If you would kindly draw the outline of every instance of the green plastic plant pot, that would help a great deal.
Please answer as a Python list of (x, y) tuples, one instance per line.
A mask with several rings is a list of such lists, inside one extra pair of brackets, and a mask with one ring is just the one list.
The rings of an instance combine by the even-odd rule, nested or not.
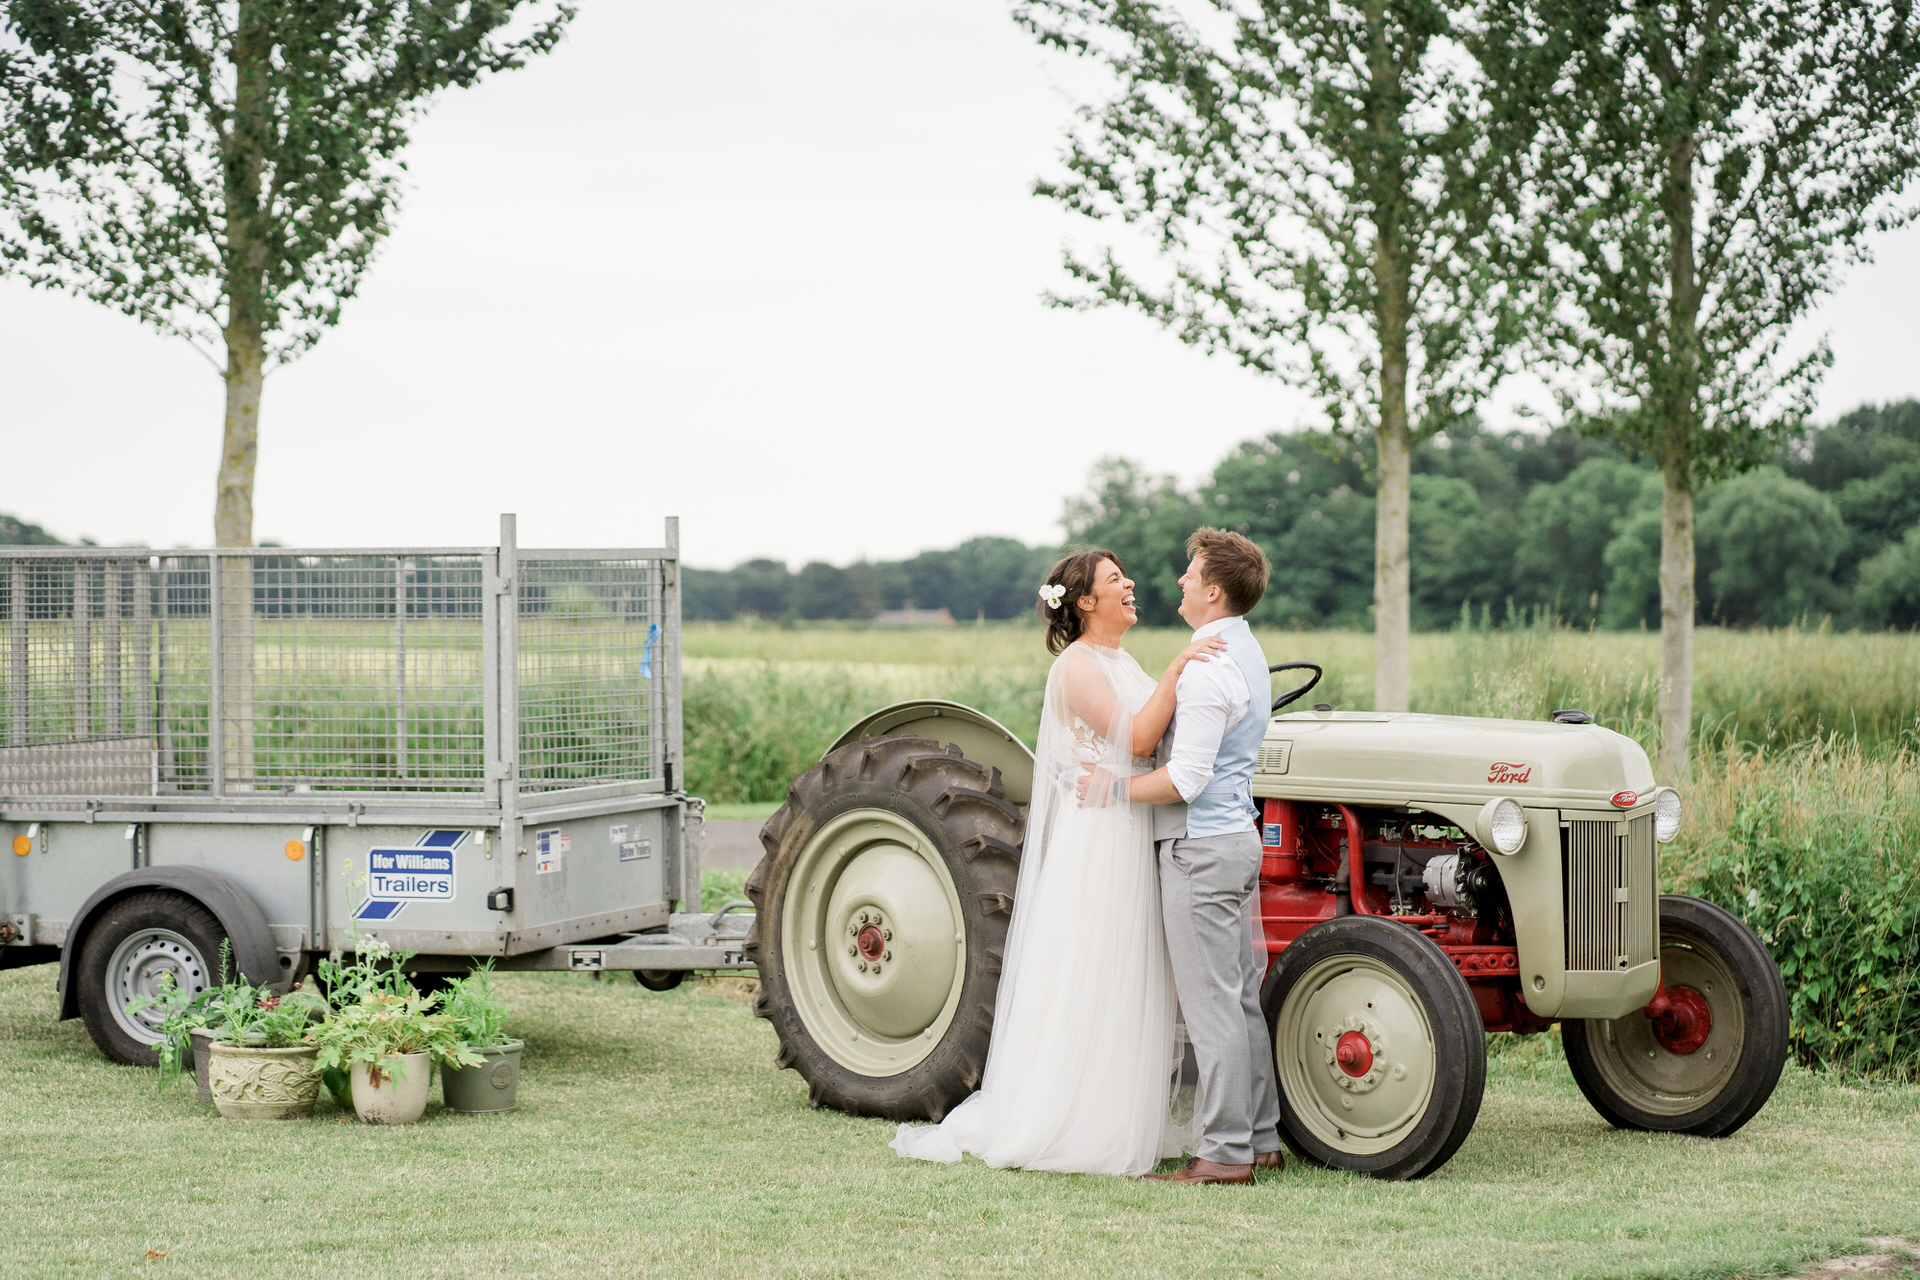
[(213, 1104), (223, 1117), (247, 1120), (284, 1120), (304, 1118), (312, 1113), (321, 1081), (317, 1069), (317, 1048), (310, 1046), (287, 1048), (250, 1048), (215, 1041), (209, 1048), (209, 1080)]
[(477, 1049), (483, 1061), (477, 1066), (442, 1068), (444, 1104), (449, 1110), (466, 1114), (488, 1114), (512, 1111), (517, 1107), (517, 1091), (523, 1042), (516, 1040), (503, 1045)]

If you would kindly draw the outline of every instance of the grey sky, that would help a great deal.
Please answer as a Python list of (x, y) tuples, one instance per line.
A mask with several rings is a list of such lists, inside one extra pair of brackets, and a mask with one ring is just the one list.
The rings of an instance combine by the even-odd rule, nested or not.
[[(1096, 456), (1118, 451), (1191, 479), (1240, 439), (1304, 420), (1304, 402), (1283, 387), (1195, 353), (1134, 315), (1050, 312), (1039, 294), (1060, 283), (1059, 246), (1095, 238), (1028, 194), (1031, 179), (1051, 166), (1070, 107), (1054, 66), (991, 0), (666, 5), (650, 0), (587, 0), (569, 39), (552, 58), (435, 105), (409, 153), (413, 191), (365, 291), (316, 350), (266, 383), (254, 535), (300, 545), (492, 542), (498, 511), (517, 510), (528, 545), (652, 543), (666, 514), (681, 515), (688, 559), (715, 566), (762, 554), (791, 561), (894, 557), (988, 532), (1046, 541)], [(202, 545), (209, 539), (223, 387), (193, 351), (88, 304), (0, 281), (0, 506), (68, 538)], [(1801, 336), (1830, 333), (1836, 357), (1821, 400), (1824, 413), (1920, 393), (1913, 296), (1920, 279), (1920, 229), (1880, 240), (1876, 265), (1856, 269)]]

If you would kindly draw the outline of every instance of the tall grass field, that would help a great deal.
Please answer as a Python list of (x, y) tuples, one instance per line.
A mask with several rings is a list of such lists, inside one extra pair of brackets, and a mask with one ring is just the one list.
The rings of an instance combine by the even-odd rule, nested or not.
[[(1831, 632), (1824, 629), (1696, 632), (1695, 753), (1690, 779), (1679, 779), (1690, 820), (1662, 863), (1667, 889), (1709, 897), (1754, 925), (1779, 961), (1793, 1003), (1792, 1044), (1799, 1060), (1859, 1079), (1920, 1080), (1920, 636)], [(914, 697), (940, 697), (978, 707), (1032, 744), (1049, 658), (1034, 627), (1011, 624), (905, 631), (694, 623), (685, 630), (686, 747), (689, 786), (716, 803), (773, 802), (855, 719), (888, 703)], [(1543, 719), (1557, 708), (1578, 707), (1651, 749), (1657, 720), (1658, 635), (1578, 631), (1544, 622), (1504, 627), (1474, 624), (1413, 637), (1413, 708), (1432, 713)], [(1347, 710), (1371, 708), (1372, 636), (1348, 632), (1268, 632), (1259, 636), (1271, 662), (1305, 660), (1323, 664), (1326, 677), (1310, 697)], [(1185, 644), (1188, 632), (1135, 628), (1126, 646), (1154, 674)]]

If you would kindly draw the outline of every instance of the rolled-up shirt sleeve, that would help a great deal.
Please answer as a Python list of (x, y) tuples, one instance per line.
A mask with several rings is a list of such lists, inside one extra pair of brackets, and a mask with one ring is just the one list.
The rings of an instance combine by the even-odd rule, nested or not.
[(1248, 704), (1245, 679), (1235, 664), (1218, 654), (1213, 661), (1188, 663), (1177, 680), (1177, 698), (1172, 747), (1167, 766), (1168, 778), (1185, 802), (1191, 802), (1209, 782), (1226, 731), (1245, 716)]

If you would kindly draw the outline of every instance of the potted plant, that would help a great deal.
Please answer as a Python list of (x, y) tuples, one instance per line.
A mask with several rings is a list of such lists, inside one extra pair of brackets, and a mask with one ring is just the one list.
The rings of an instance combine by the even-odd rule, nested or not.
[(463, 1044), (480, 1058), (473, 1066), (448, 1066), (442, 1074), (444, 1103), (449, 1110), (470, 1114), (485, 1114), (512, 1111), (517, 1105), (517, 1086), (523, 1042), (505, 1035), (505, 1018), (511, 1010), (492, 985), (492, 965), (489, 961), (450, 985), (443, 995), (443, 1010), (453, 1021)]
[(333, 1004), (315, 1035), (319, 1067), (346, 1073), (352, 1106), (362, 1122), (400, 1125), (418, 1121), (424, 1112), (434, 1061), (450, 1067), (476, 1065), (480, 1057), (464, 1046), (450, 1016), (437, 1010), (438, 997), (419, 994), (399, 967), (411, 953), (395, 954), (377, 940), (362, 939), (353, 965), (322, 961), (321, 979)]
[(180, 1001), (170, 975), (164, 976), (159, 994), (134, 998), (127, 1006), (130, 1014), (155, 1006), (167, 1010), (160, 1024), (158, 1087), (163, 1090), (192, 1062), (201, 1101), (212, 1101), (225, 1117), (249, 1119), (291, 1119), (309, 1115), (317, 1096), (316, 1051), (306, 1034), (324, 1006), (312, 993), (298, 992), (284, 998), (235, 976), (228, 944), (223, 944), (221, 959), (222, 984), (202, 991), (190, 1001)]

